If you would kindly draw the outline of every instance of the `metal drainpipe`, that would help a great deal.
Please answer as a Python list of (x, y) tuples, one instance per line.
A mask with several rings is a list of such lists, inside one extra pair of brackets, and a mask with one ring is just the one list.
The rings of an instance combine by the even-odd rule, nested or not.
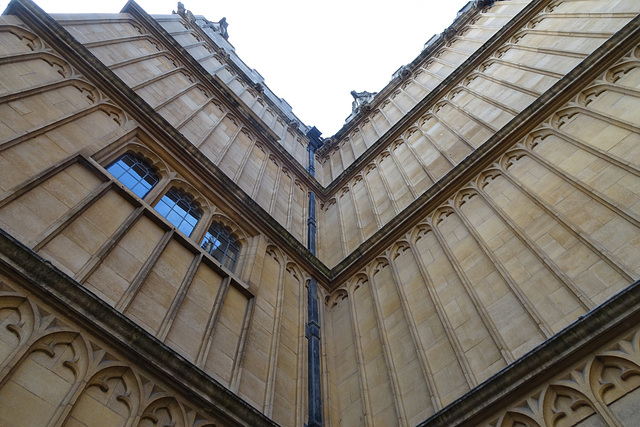
[[(322, 427), (322, 404), (320, 358), (320, 331), (318, 307), (317, 282), (316, 277), (311, 277), (308, 287), (308, 322), (305, 327), (305, 335), (308, 340), (308, 399), (309, 409), (308, 427)], [(308, 237), (308, 250), (316, 256), (316, 230), (315, 207), (315, 194), (311, 191), (309, 195)], [(309, 155), (308, 170), (311, 176), (315, 176), (315, 152), (322, 144), (319, 131), (314, 127), (306, 133), (310, 141), (308, 148)]]

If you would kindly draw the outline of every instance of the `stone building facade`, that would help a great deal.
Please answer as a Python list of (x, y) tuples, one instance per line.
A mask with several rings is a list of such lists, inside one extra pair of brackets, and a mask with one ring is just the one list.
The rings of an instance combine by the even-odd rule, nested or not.
[(152, 17), (131, 0), (117, 14), (49, 15), (29, 0), (13, 0), (0, 21), (0, 426), (108, 426), (355, 425), (612, 426), (636, 426), (640, 404), (640, 8), (639, 0), (514, 0), (469, 2), (448, 29), (428, 41), (420, 55), (395, 73), (389, 84), (376, 93), (354, 94), (354, 110), (339, 133), (328, 138), (301, 122), (260, 76), (236, 55), (223, 20), (214, 23), (179, 6), (173, 14)]

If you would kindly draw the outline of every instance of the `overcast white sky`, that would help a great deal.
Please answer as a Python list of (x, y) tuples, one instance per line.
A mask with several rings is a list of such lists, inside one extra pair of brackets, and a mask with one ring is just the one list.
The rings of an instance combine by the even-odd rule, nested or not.
[[(433, 35), (441, 32), (452, 23), (458, 10), (466, 4), (468, 0), (326, 0), (313, 2), (300, 0), (184, 0), (185, 7), (197, 15), (203, 15), (212, 22), (227, 17), (229, 38), (237, 53), (249, 67), (254, 68), (265, 78), (265, 82), (277, 96), (285, 99), (293, 108), (294, 113), (308, 126), (315, 125), (327, 138), (338, 131), (351, 111), (351, 90), (377, 92), (385, 86), (399, 67), (412, 61), (420, 52), (425, 42)], [(127, 1), (36, 0), (36, 4), (49, 13), (118, 13)], [(137, 0), (138, 4), (150, 14), (170, 14), (177, 6), (177, 0)], [(0, 10), (5, 10), (8, 0), (0, 0)]]

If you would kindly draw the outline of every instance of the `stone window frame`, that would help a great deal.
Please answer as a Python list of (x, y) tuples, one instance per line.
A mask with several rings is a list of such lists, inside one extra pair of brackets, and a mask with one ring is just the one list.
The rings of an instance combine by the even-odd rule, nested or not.
[(201, 205), (191, 193), (177, 186), (171, 186), (159, 199), (154, 206), (155, 211), (157, 212), (173, 225), (187, 236), (192, 236), (198, 224), (202, 218), (205, 212)]
[(241, 247), (239, 240), (228, 226), (221, 222), (214, 220), (209, 226), (202, 242), (201, 247), (230, 271), (234, 271), (240, 255)]
[[(116, 179), (128, 188), (135, 194), (142, 199), (146, 197), (154, 187), (156, 187), (160, 181), (160, 175), (155, 167), (154, 167), (142, 157), (131, 151), (128, 151), (121, 155), (107, 166), (104, 168)], [(122, 171), (116, 174), (118, 166)], [(147, 191), (139, 192), (140, 188)], [(156, 182), (151, 183), (149, 179)], [(126, 163), (127, 159), (131, 164)], [(123, 177), (128, 178), (123, 181)], [(139, 169), (147, 169), (142, 171)], [(140, 174), (144, 171), (144, 175)]]

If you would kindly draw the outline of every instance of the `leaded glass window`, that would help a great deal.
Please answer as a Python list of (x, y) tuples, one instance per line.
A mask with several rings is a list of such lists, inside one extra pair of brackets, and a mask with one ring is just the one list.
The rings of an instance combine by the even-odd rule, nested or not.
[(155, 206), (155, 210), (163, 216), (187, 236), (191, 234), (202, 214), (202, 212), (197, 202), (195, 202), (191, 196), (175, 188), (171, 188)]
[(157, 184), (159, 180), (155, 170), (143, 160), (130, 153), (126, 153), (120, 157), (105, 169), (112, 175), (141, 198), (144, 198), (153, 187)]
[(201, 247), (208, 252), (223, 265), (233, 272), (239, 253), (239, 246), (231, 233), (230, 229), (216, 222), (213, 222), (206, 234)]

